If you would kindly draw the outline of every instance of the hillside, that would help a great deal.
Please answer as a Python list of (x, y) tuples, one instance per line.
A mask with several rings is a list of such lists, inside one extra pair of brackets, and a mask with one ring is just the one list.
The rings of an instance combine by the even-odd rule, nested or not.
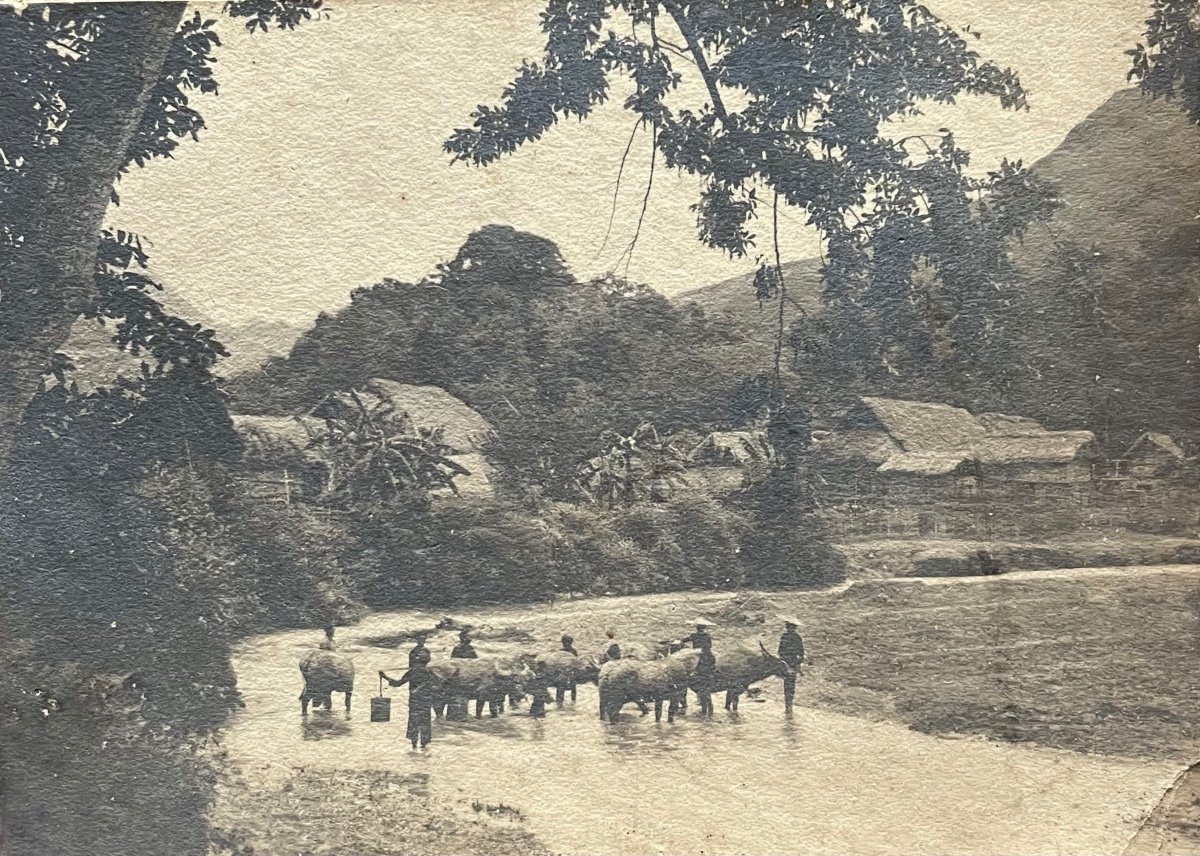
[[(1200, 333), (1200, 132), (1173, 103), (1147, 100), (1131, 89), (1117, 92), (1076, 127), (1053, 152), (1034, 164), (1037, 175), (1054, 183), (1063, 205), (1048, 224), (1036, 226), (1011, 251), (1019, 277), (999, 317), (992, 319), (997, 336), (989, 370), (965, 387), (942, 390), (938, 397), (977, 409), (1000, 409), (1032, 416), (1054, 427), (1088, 428), (1115, 451), (1146, 430), (1161, 430), (1195, 443), (1200, 437), (1200, 363), (1197, 352)], [(754, 297), (751, 275), (727, 280), (676, 297), (677, 304), (696, 303), (728, 334), (729, 344), (707, 349), (714, 362), (743, 373), (762, 371), (770, 364), (777, 319), (772, 307), (760, 307)], [(821, 285), (818, 259), (804, 259), (785, 264), (791, 294), (809, 311), (818, 307)], [(857, 393), (905, 395), (904, 389), (864, 387)], [(786, 320), (789, 325), (798, 313), (789, 306)]]
[[(751, 273), (718, 282), (675, 296), (673, 302), (685, 310), (691, 305), (699, 306), (722, 340), (723, 344), (706, 346), (705, 352), (708, 357), (740, 377), (769, 370), (772, 363), (775, 338), (778, 322), (778, 303), (760, 304), (756, 298), (753, 282), (755, 274)], [(789, 300), (785, 307), (785, 325), (788, 329), (803, 311), (811, 313), (819, 310), (822, 284), (820, 259), (802, 259), (785, 263), (782, 267)]]
[[(216, 374), (227, 378), (258, 373), (269, 358), (285, 356), (302, 333), (304, 328), (292, 322), (262, 318), (249, 318), (237, 324), (217, 324), (203, 311), (185, 299), (174, 289), (158, 295), (166, 309), (188, 322), (215, 329), (219, 340), (230, 353), (218, 363)], [(134, 377), (139, 373), (142, 359), (118, 350), (112, 341), (113, 325), (101, 326), (94, 321), (81, 319), (73, 325), (69, 339), (62, 349), (71, 357), (76, 369), (72, 378), (83, 389), (112, 385), (117, 376)]]
[(1172, 103), (1149, 101), (1132, 89), (1118, 92), (1072, 130), (1057, 149), (1034, 165), (1039, 175), (1055, 183), (1064, 205), (1045, 228), (1034, 229), (1013, 253), (1024, 284), (1003, 324), (1015, 351), (1027, 357), (1011, 374), (997, 372), (995, 380), (1009, 387), (1003, 394), (1010, 406), (1051, 423), (1083, 426), (1118, 445), (1147, 429), (1166, 430), (1195, 440), (1200, 425), (1195, 401), (1200, 400), (1200, 366), (1197, 359), (1200, 324), (1200, 130)]
[(271, 358), (286, 356), (306, 328), (302, 325), (286, 321), (261, 318), (252, 318), (236, 325), (215, 325), (220, 339), (231, 353), (221, 363), (220, 372), (223, 376), (231, 377), (260, 370), (264, 363)]

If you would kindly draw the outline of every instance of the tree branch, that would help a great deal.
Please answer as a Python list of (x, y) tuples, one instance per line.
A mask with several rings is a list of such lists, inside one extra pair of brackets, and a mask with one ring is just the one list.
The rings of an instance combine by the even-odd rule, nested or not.
[(779, 302), (773, 371), (774, 391), (778, 397), (781, 387), (781, 365), (783, 342), (785, 330), (785, 306), (787, 297), (782, 268), (779, 243), (778, 214), (779, 194), (776, 190), (773, 196), (772, 214), (773, 244), (779, 294)]
[(708, 90), (714, 110), (723, 124), (728, 122), (728, 113), (723, 103), (715, 78), (705, 56), (690, 22), (677, 3), (672, 0), (667, 0), (663, 5), (675, 22), (683, 37)]

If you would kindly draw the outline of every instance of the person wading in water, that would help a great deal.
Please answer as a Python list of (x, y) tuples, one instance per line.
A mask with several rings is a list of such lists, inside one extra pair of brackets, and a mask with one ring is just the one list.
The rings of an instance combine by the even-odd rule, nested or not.
[(337, 650), (334, 639), (335, 631), (335, 627), (332, 622), (325, 624), (324, 630), (325, 638), (319, 645), (319, 649), (330, 651)]
[(694, 619), (695, 631), (687, 637), (686, 643), (691, 645), (692, 649), (701, 650), (707, 645), (710, 649), (713, 641), (708, 629), (711, 625), (704, 619)]
[[(777, 654), (780, 659), (795, 670), (797, 675), (806, 655), (803, 642), (797, 631), (799, 619), (788, 616), (783, 616), (785, 629), (780, 639)], [(783, 678), (784, 687), (785, 714), (790, 715), (793, 709), (793, 704), (796, 682), (796, 675)]]
[(426, 646), (427, 634), (423, 632), (415, 634), (416, 644), (409, 654), (408, 659), (409, 669), (421, 658), (424, 657), (424, 664), (428, 664), (430, 660), (430, 653)]
[(416, 652), (410, 658), (410, 668), (399, 680), (393, 680), (381, 670), (378, 675), (393, 687), (409, 684), (408, 724), (406, 735), (414, 749), (427, 747), (432, 737), (431, 718), (431, 709), (434, 702), (433, 695), (433, 675), (427, 667), (429, 660), (429, 654), (426, 650), (423, 655)]
[[(693, 649), (702, 651), (707, 647), (711, 655), (712, 638), (708, 629), (711, 625), (706, 618), (696, 618), (691, 622), (696, 630), (680, 641), (671, 645), (672, 649), (677, 650), (690, 645)], [(679, 710), (684, 713), (687, 709), (687, 692), (684, 691), (679, 702)], [(703, 705), (700, 713), (704, 714)]]
[[(435, 712), (440, 716), (444, 713), (450, 721), (465, 721), (468, 717), (467, 699), (458, 697), (440, 700)], [(469, 629), (462, 629), (459, 634), (459, 641), (452, 650), (450, 655), (451, 659), (477, 659), (478, 655), (473, 646)]]
[[(563, 634), (561, 637), (561, 647), (562, 651), (575, 657), (579, 656), (573, 644), (573, 637), (569, 634)], [(558, 706), (563, 705), (566, 695), (566, 688), (560, 685), (556, 687), (555, 701)], [(570, 686), (570, 697), (573, 704), (577, 699), (577, 691), (573, 680)]]
[(615, 638), (615, 632), (610, 629), (604, 633), (609, 642), (608, 646), (602, 654), (600, 660), (601, 664), (611, 660), (620, 660), (622, 655), (621, 649)]
[(469, 630), (463, 629), (459, 634), (459, 641), (453, 649), (451, 653), (450, 657), (454, 659), (477, 659), (478, 655), (473, 647)]
[(702, 642), (699, 649), (700, 653), (693, 676), (692, 687), (697, 696), (700, 706), (700, 715), (705, 716), (710, 716), (714, 713), (711, 697), (716, 678), (717, 664), (712, 651), (711, 639)]

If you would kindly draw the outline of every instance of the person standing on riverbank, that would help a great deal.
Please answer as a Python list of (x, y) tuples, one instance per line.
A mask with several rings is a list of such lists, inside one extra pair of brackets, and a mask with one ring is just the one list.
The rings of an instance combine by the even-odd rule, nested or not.
[(777, 653), (780, 659), (795, 670), (792, 675), (784, 678), (784, 690), (785, 712), (789, 716), (792, 712), (796, 681), (796, 676), (805, 656), (804, 644), (798, 632), (799, 619), (784, 615), (785, 630), (780, 639)]
[(429, 658), (427, 650), (424, 655), (414, 653), (415, 657), (406, 673), (399, 680), (393, 680), (382, 671), (379, 672), (380, 678), (387, 681), (391, 687), (398, 687), (409, 684), (408, 722), (406, 735), (414, 749), (427, 747), (432, 737), (431, 711), (433, 704), (433, 675), (427, 667)]

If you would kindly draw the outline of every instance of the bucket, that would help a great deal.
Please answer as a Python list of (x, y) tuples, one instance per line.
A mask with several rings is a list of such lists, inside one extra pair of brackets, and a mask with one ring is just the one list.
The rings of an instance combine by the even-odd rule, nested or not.
[(381, 696), (370, 699), (370, 722), (386, 722), (390, 721), (391, 707), (391, 699), (388, 697)]
[(380, 695), (370, 700), (370, 722), (386, 722), (390, 721), (391, 707), (391, 699), (383, 695), (383, 679), (381, 675), (380, 682)]

